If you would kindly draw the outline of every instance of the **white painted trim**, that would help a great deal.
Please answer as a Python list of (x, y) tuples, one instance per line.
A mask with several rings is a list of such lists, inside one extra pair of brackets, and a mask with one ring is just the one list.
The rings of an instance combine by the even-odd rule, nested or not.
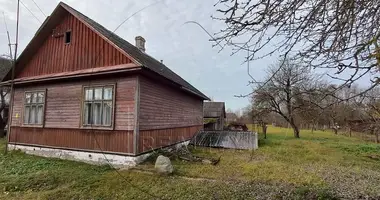
[[(33, 147), (33, 146), (9, 144), (8, 146), (9, 150), (20, 150), (28, 154), (40, 156), (45, 157), (50, 157), (63, 159), (70, 160), (79, 161), (91, 164), (101, 165), (109, 163), (113, 165), (113, 167), (119, 168), (135, 166), (142, 162), (150, 156), (153, 152), (146, 153), (138, 156), (117, 155), (106, 153), (102, 154), (102, 153), (89, 152), (70, 150), (59, 149), (40, 147)], [(184, 142), (173, 145), (177, 148), (183, 145), (188, 145), (189, 141)]]

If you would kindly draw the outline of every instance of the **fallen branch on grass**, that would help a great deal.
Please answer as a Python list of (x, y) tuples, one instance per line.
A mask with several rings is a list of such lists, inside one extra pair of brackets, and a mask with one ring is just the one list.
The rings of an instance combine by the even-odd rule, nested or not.
[(160, 150), (160, 152), (157, 152), (157, 153), (165, 156), (170, 158), (171, 159), (175, 159), (182, 160), (188, 162), (200, 162), (204, 164), (206, 164), (217, 165), (220, 161), (221, 157), (217, 158), (208, 158), (194, 155), (191, 152), (186, 146), (183, 146), (179, 148), (172, 148), (164, 150)]

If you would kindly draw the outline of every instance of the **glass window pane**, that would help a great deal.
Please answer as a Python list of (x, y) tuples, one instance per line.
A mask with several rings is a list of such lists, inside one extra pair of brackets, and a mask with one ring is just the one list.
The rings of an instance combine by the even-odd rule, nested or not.
[(102, 98), (102, 92), (103, 88), (95, 88), (94, 90), (95, 94), (95, 98), (93, 99), (97, 100), (101, 100)]
[(24, 115), (24, 124), (28, 124), (29, 122), (29, 117), (30, 107), (29, 106), (25, 106)]
[(104, 87), (104, 91), (103, 98), (105, 100), (112, 100), (113, 96), (113, 88), (111, 87), (106, 87), (105, 89)]
[(42, 124), (43, 118), (43, 107), (42, 105), (38, 105), (37, 110), (37, 116), (36, 123), (38, 124)]
[(101, 111), (102, 103), (101, 103), (95, 102), (97, 103), (93, 103), (93, 107), (92, 120), (92, 124), (97, 125), (101, 125)]
[(85, 125), (90, 124), (91, 124), (91, 108), (92, 104), (90, 103), (85, 103), (84, 110), (84, 123)]
[(29, 124), (35, 124), (36, 122), (36, 106), (31, 106), (31, 108), (29, 118)]
[(43, 103), (44, 102), (44, 98), (45, 94), (43, 92), (39, 92), (38, 95), (37, 102), (39, 103)]
[(31, 93), (26, 93), (25, 96), (26, 103), (31, 103)]
[(85, 91), (85, 100), (92, 100), (93, 98), (93, 89), (89, 88), (86, 88)]
[(32, 93), (32, 103), (37, 103), (37, 93)]
[(104, 102), (103, 107), (103, 125), (107, 125), (107, 126), (111, 125), (112, 109), (112, 101), (110, 102)]

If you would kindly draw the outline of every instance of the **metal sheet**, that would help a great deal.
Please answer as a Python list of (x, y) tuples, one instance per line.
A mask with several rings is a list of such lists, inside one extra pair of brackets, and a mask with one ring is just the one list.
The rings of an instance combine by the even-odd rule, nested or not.
[(190, 144), (197, 146), (214, 147), (226, 148), (235, 149), (256, 149), (256, 139), (257, 141), (256, 135), (258, 135), (253, 132), (247, 131), (202, 131), (197, 134), (191, 139)]

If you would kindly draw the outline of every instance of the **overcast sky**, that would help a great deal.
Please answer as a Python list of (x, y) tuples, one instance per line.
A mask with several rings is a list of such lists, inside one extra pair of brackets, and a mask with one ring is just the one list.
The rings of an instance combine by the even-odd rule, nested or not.
[[(146, 52), (158, 60), (162, 59), (167, 66), (215, 101), (226, 101), (226, 107), (235, 110), (248, 105), (248, 98), (237, 98), (233, 96), (250, 93), (252, 88), (246, 85), (250, 79), (247, 73), (247, 66), (244, 62), (247, 53), (243, 52), (230, 56), (232, 50), (228, 48), (220, 52), (218, 47), (213, 47), (209, 37), (201, 28), (194, 24), (183, 24), (188, 21), (195, 21), (201, 24), (211, 33), (215, 33), (223, 28), (223, 23), (213, 20), (209, 17), (217, 10), (214, 6), (216, 0), (162, 0), (155, 4), (134, 15), (116, 31), (117, 34), (133, 44), (135, 36), (140, 35), (146, 39)], [(74, 0), (65, 0), (64, 2), (113, 31), (120, 23), (137, 11), (155, 2), (154, 0)], [(31, 0), (21, 0), (26, 6), (21, 5), (19, 49), (19, 53), (24, 49), (45, 18), (44, 13), (49, 16), (59, 2), (54, 0), (33, 0), (41, 7), (42, 13)], [(0, 12), (4, 12), (6, 21), (13, 41), (14, 41), (16, 18), (16, 0), (0, 0)], [(251, 73), (255, 79), (262, 80), (265, 75), (265, 70), (270, 64), (275, 64), (277, 57), (274, 56), (250, 63)], [(0, 14), (0, 55), (8, 52), (8, 44), (3, 16)], [(28, 11), (26, 7), (35, 15), (35, 17)]]
[[(200, 28), (194, 24), (183, 24), (188, 21), (196, 21), (203, 25), (209, 32), (214, 33), (222, 28), (222, 24), (211, 19), (210, 16), (215, 12), (214, 1), (196, 0), (164, 0), (138, 13), (131, 18), (117, 30), (117, 34), (133, 44), (135, 36), (140, 35), (146, 39), (146, 52), (159, 60), (163, 60), (166, 65), (182, 77), (215, 101), (225, 101), (227, 107), (235, 110), (248, 105), (248, 99), (233, 97), (237, 95), (249, 93), (251, 89), (247, 84), (249, 80), (246, 64), (243, 64), (245, 53), (230, 56), (232, 49), (225, 49), (221, 53), (217, 47), (213, 48), (208, 35)], [(108, 29), (113, 30), (128, 17), (145, 6), (153, 3), (155, 1), (119, 0), (66, 0), (64, 2), (103, 25)], [(19, 51), (23, 50), (45, 18), (44, 14), (39, 10), (32, 0), (21, 0), (29, 8), (36, 18), (21, 4)], [(0, 11), (4, 13), (13, 42), (16, 18), (16, 0), (0, 0)], [(251, 69), (253, 76), (259, 79), (263, 77), (265, 68), (273, 62), (269, 59), (251, 62)], [(0, 54), (8, 53), (6, 30), (1, 14), (0, 29)], [(49, 16), (59, 2), (52, 0), (35, 0), (45, 14)]]

